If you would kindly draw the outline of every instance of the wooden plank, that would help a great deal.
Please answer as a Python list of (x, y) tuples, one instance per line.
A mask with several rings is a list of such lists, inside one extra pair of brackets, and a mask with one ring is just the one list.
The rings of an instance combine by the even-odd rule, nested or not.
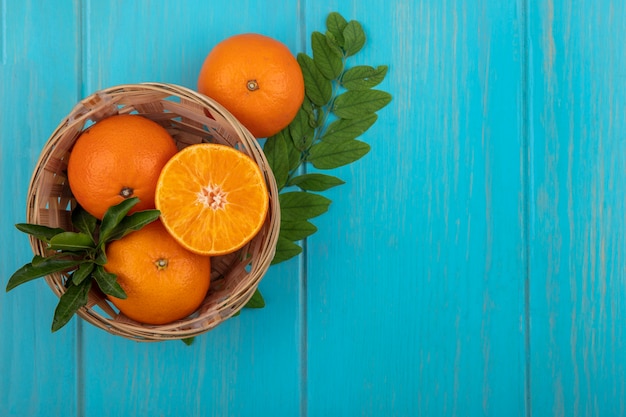
[(320, 230), (307, 243), (308, 415), (415, 416), (526, 415), (525, 390), (525, 325), (524, 172), (523, 61), (524, 9), (515, 2), (426, 1), (349, 3), (333, 4), (306, 3), (307, 29), (322, 30), (327, 12), (338, 9), (346, 18), (361, 20), (370, 39), (356, 63), (390, 64), (389, 76), (381, 88), (393, 93), (394, 100), (363, 139), (372, 145), (372, 151), (358, 163), (334, 171), (348, 183), (327, 193), (333, 201), (329, 212), (315, 221)]
[(624, 327), (626, 316), (624, 288), (626, 279), (624, 219), (626, 184), (623, 178), (625, 158), (626, 49), (622, 38), (626, 30), (626, 4), (621, 1), (583, 1), (573, 4), (567, 1), (551, 0), (533, 3), (530, 12), (532, 120), (531, 159), (533, 163), (531, 266), (531, 309), (532, 313), (531, 350), (532, 412), (557, 416), (594, 416), (625, 415), (626, 382), (623, 377), (626, 370)]
[(58, 333), (52, 334), (50, 330), (54, 309), (58, 300), (43, 280), (25, 284), (9, 293), (4, 292), (5, 284), (12, 273), (32, 258), (32, 253), (26, 236), (15, 229), (14, 224), (26, 220), (26, 194), (32, 172), (45, 142), (77, 99), (80, 80), (77, 71), (79, 40), (76, 30), (78, 20), (76, 10), (71, 2), (56, 3), (8, 1), (0, 1), (0, 155), (0, 195), (2, 199), (2, 215), (0, 219), (0, 276), (3, 284), (0, 296), (0, 416), (75, 415), (77, 409), (76, 394), (76, 329), (74, 320)]
[[(299, 307), (300, 285), (298, 260), (271, 269), (260, 285), (268, 306), (261, 310), (248, 310), (208, 334), (198, 338), (193, 346), (187, 347), (181, 341), (158, 344), (140, 344), (111, 336), (90, 326), (86, 326), (82, 343), (85, 359), (84, 403), (86, 415), (110, 416), (129, 415), (156, 415), (173, 416), (196, 415), (216, 416), (235, 415), (297, 415), (300, 408), (300, 352), (299, 348), (301, 311)], [(271, 7), (242, 7), (242, 3), (227, 1), (189, 1), (182, 5), (178, 1), (146, 2), (107, 2), (85, 1), (85, 31), (88, 35), (85, 53), (85, 94), (116, 84), (147, 81), (170, 82), (195, 88), (197, 75), (204, 58), (212, 46), (229, 35), (246, 32), (259, 32), (275, 37), (289, 46), (294, 52), (298, 50), (299, 17), (296, 3), (286, 1)]]

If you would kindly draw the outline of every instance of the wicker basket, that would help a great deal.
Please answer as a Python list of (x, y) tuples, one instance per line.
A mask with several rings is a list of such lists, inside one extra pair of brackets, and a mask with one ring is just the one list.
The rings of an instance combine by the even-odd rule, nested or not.
[[(102, 90), (82, 100), (54, 132), (45, 145), (35, 168), (28, 192), (27, 222), (71, 229), (71, 211), (76, 205), (68, 185), (66, 170), (69, 153), (75, 141), (82, 131), (95, 122), (115, 114), (140, 114), (164, 126), (176, 141), (179, 150), (191, 144), (206, 142), (226, 144), (248, 154), (257, 162), (265, 176), (270, 196), (269, 212), (262, 229), (251, 242), (235, 253), (212, 258), (211, 286), (208, 295), (198, 310), (188, 318), (166, 325), (145, 325), (131, 320), (120, 313), (97, 288), (90, 291), (88, 305), (78, 311), (78, 315), (90, 323), (113, 334), (139, 341), (158, 341), (193, 337), (208, 331), (238, 312), (251, 297), (268, 268), (274, 255), (280, 224), (280, 212), (276, 182), (262, 150), (257, 141), (232, 115), (212, 99), (186, 88), (170, 84), (146, 83), (118, 86)], [(46, 277), (46, 282), (59, 297), (64, 293), (67, 274), (56, 273)], [(40, 240), (30, 238), (34, 254), (45, 255), (47, 247)]]

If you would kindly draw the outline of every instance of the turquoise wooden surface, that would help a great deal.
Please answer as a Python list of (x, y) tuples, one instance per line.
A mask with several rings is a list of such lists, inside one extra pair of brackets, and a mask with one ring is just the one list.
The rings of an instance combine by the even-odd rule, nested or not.
[(303, 256), (272, 268), (260, 285), (268, 307), (244, 313), (198, 339), (190, 348), (179, 342), (142, 344), (115, 337), (77, 320), (53, 335), (49, 329), (56, 298), (43, 281), (30, 283), (0, 297), (0, 416), (615, 416), (626, 415), (624, 342), (626, 267), (624, 249), (626, 89), (626, 4), (620, 0), (517, 0), (271, 1), (66, 1), (60, 2), (0, 0), (0, 154), (2, 213), (0, 217), (0, 283), (32, 256), (27, 241), (12, 225), (24, 221), (27, 184), (44, 142), (77, 100), (98, 89), (121, 83), (160, 81), (193, 87), (204, 55), (222, 38), (240, 32), (260, 32), (281, 40), (294, 52), (309, 50), (309, 33), (323, 29), (326, 15), (333, 10), (362, 23), (370, 39), (353, 63), (391, 66), (382, 88), (395, 96), (363, 138), (373, 150), (359, 162), (335, 171), (347, 184), (326, 193), (333, 201), (329, 212), (314, 221), (320, 231), (307, 240)]

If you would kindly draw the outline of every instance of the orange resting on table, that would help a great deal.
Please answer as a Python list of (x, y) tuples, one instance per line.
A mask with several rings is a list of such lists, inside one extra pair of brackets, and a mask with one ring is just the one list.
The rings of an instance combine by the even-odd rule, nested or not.
[(204, 300), (210, 284), (210, 258), (190, 252), (179, 244), (170, 235), (158, 219), (140, 229), (108, 244), (106, 248), (107, 262), (104, 267), (106, 271), (117, 275), (117, 281), (127, 294), (127, 299), (121, 299), (108, 296), (115, 306), (128, 317), (141, 323), (158, 325), (172, 322), (186, 317), (195, 311)]
[(131, 212), (154, 208), (154, 196), (157, 180), (163, 165), (178, 151), (174, 140), (164, 128), (155, 122), (139, 115), (114, 115), (99, 121), (83, 132), (76, 141), (70, 153), (68, 164), (68, 182), (73, 195), (79, 204), (88, 212), (94, 216), (101, 219), (108, 208), (119, 203), (125, 198), (138, 197), (140, 201)]
[(288, 48), (279, 41), (263, 35), (250, 33), (232, 36), (218, 43), (208, 54), (201, 68), (198, 80), (198, 91), (216, 100), (235, 116), (255, 137), (260, 138), (272, 136), (287, 126), (295, 117), (303, 102), (305, 93), (303, 76), (299, 64)]
[(161, 221), (173, 237), (182, 245), (193, 252), (205, 255), (221, 255), (233, 252), (241, 248), (259, 232), (265, 220), (269, 205), (269, 196), (264, 176), (255, 161), (247, 155), (226, 145), (204, 143), (189, 146), (177, 153), (164, 167), (158, 181), (155, 198), (156, 208), (161, 211)]

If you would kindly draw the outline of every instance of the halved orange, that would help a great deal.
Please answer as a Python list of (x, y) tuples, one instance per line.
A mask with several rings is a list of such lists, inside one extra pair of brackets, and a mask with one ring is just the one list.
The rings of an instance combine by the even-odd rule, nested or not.
[(192, 252), (205, 255), (223, 255), (238, 250), (251, 240), (260, 230), (265, 220), (269, 205), (269, 196), (264, 176), (255, 161), (247, 155), (229, 146), (217, 144), (202, 143), (186, 147), (173, 156), (166, 164), (161, 172), (157, 185), (155, 200), (156, 208), (161, 211), (161, 219), (166, 228), (178, 242)]

